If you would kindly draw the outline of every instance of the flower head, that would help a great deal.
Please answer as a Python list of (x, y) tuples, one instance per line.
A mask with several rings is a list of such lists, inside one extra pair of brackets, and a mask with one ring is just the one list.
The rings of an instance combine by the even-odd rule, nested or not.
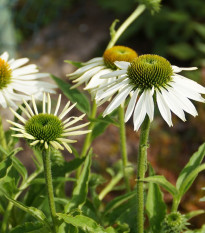
[(178, 212), (173, 212), (167, 215), (166, 216), (161, 224), (161, 233), (180, 233), (187, 229), (187, 225), (189, 225), (189, 223), (187, 221), (186, 217)]
[(56, 85), (41, 81), (36, 80), (40, 78), (48, 77), (48, 74), (44, 73), (38, 73), (37, 65), (32, 64), (21, 67), (30, 60), (27, 58), (23, 58), (15, 60), (15, 59), (8, 60), (9, 56), (7, 52), (4, 52), (0, 57), (0, 105), (5, 108), (8, 106), (15, 108), (17, 108), (17, 104), (15, 102), (21, 101), (23, 97), (26, 100), (30, 99), (30, 95), (34, 95), (36, 99), (41, 99), (43, 95), (43, 92), (47, 92), (54, 93), (53, 88), (56, 88)]
[(47, 107), (46, 104), (46, 96), (44, 92), (43, 101), (42, 113), (38, 112), (34, 97), (32, 96), (33, 111), (25, 100), (23, 100), (26, 108), (19, 106), (28, 118), (28, 120), (21, 116), (17, 113), (11, 108), (10, 109), (12, 112), (23, 124), (16, 123), (9, 120), (7, 121), (16, 127), (11, 127), (11, 129), (18, 132), (18, 133), (11, 136), (23, 138), (27, 138), (31, 146), (38, 146), (47, 149), (51, 146), (56, 149), (64, 150), (64, 146), (71, 154), (72, 150), (68, 144), (77, 142), (74, 140), (65, 138), (69, 136), (79, 135), (88, 133), (90, 130), (77, 131), (82, 128), (88, 125), (89, 123), (79, 125), (72, 127), (71, 126), (83, 118), (86, 115), (84, 114), (78, 117), (73, 116), (66, 119), (62, 120), (66, 115), (76, 104), (70, 105), (70, 100), (66, 105), (62, 111), (62, 112), (58, 114), (59, 109), (61, 101), (61, 94), (59, 96), (55, 111), (52, 115), (51, 110), (51, 101), (50, 96), (51, 95), (47, 94)]
[[(204, 102), (204, 98), (202, 98), (201, 94), (205, 94), (205, 88), (197, 83), (185, 77), (178, 74), (180, 72), (184, 70), (193, 70), (197, 69), (196, 67), (186, 68), (180, 68), (176, 66), (172, 66), (166, 59), (157, 55), (151, 55), (149, 54), (140, 56), (130, 63), (126, 62), (115, 62), (115, 65), (121, 69), (121, 75), (111, 83), (103, 85), (99, 88), (92, 89), (96, 92), (96, 101), (101, 103), (103, 99), (108, 99), (117, 94), (105, 110), (104, 116), (110, 113), (120, 105), (130, 95), (131, 97), (125, 115), (125, 121), (128, 121), (133, 113), (134, 130), (138, 130), (147, 114), (149, 118), (152, 122), (154, 115), (154, 100), (156, 95), (156, 100), (160, 113), (169, 126), (172, 126), (171, 111), (184, 121), (186, 121), (184, 111), (196, 117), (197, 112), (194, 106), (189, 99)], [(117, 71), (101, 76), (102, 79), (106, 79), (115, 76)]]
[[(107, 80), (100, 79), (100, 76), (107, 74), (117, 69), (117, 67), (114, 62), (117, 61), (125, 61), (130, 62), (135, 59), (138, 55), (135, 51), (127, 47), (123, 46), (115, 46), (109, 49), (108, 49), (104, 52), (103, 57), (100, 57), (94, 58), (85, 63), (83, 63), (83, 67), (80, 68), (73, 73), (69, 74), (68, 76), (72, 79), (74, 80), (73, 83), (77, 83), (71, 87), (75, 88), (83, 83), (87, 84), (86, 85), (85, 89), (91, 89), (106, 83), (107, 84), (111, 81), (115, 79), (115, 76), (110, 79), (105, 79)], [(121, 74), (121, 71), (118, 71), (119, 74)]]

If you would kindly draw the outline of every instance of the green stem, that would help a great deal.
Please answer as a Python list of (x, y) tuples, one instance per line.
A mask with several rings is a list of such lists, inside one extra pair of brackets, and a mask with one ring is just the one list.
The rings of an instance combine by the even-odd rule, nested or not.
[(124, 118), (124, 105), (121, 105), (118, 109), (118, 114), (120, 126), (120, 143), (121, 151), (122, 161), (123, 169), (124, 179), (126, 187), (127, 192), (131, 191), (130, 190), (129, 178), (126, 170), (127, 168), (127, 163), (128, 161), (127, 156), (126, 139), (126, 134)]
[(43, 159), (44, 171), (46, 183), (47, 188), (48, 198), (50, 210), (51, 215), (53, 223), (53, 232), (56, 233), (58, 232), (57, 219), (55, 206), (54, 197), (53, 188), (52, 179), (51, 168), (50, 153), (50, 149), (46, 150), (43, 150)]
[[(6, 151), (8, 149), (6, 140), (4, 131), (1, 116), (0, 119), (0, 144)], [(6, 155), (2, 153), (2, 158), (1, 156), (0, 161), (4, 160), (6, 157)]]
[(110, 41), (107, 47), (107, 49), (108, 49), (114, 46), (116, 42), (122, 34), (136, 18), (143, 13), (143, 12), (146, 8), (144, 4), (143, 6), (142, 4), (138, 6), (135, 10), (123, 23), (116, 32)]
[[(9, 202), (9, 203), (4, 213), (3, 218), (1, 230), (0, 232), (5, 233), (7, 232), (8, 225), (9, 221), (9, 217), (11, 212), (14, 205), (12, 202)], [(34, 173), (27, 179), (25, 183), (22, 184), (19, 188), (20, 191), (13, 197), (14, 200), (18, 200), (17, 199), (26, 188), (28, 188), (29, 185), (31, 181), (35, 179), (42, 171), (42, 169), (40, 169)]]
[[(86, 156), (88, 150), (90, 146), (91, 142), (92, 131), (91, 132), (87, 134), (85, 139), (81, 154), (80, 158), (81, 156), (81, 158), (85, 156)], [(93, 101), (92, 111), (90, 117), (91, 119), (95, 119), (97, 111), (97, 106), (96, 101)], [(91, 122), (88, 128), (90, 130), (91, 130), (94, 128), (94, 124), (96, 123), (92, 122)]]
[(172, 208), (171, 212), (172, 210), (172, 212), (176, 212), (178, 208), (180, 201), (178, 198), (179, 197), (177, 197), (173, 199)]
[(103, 189), (99, 195), (99, 200), (103, 200), (103, 199), (113, 188), (122, 178), (123, 176), (121, 172), (119, 173), (113, 178), (112, 179), (108, 185)]
[(144, 192), (143, 181), (140, 180), (143, 179), (144, 179), (147, 165), (147, 156), (148, 140), (150, 125), (150, 121), (148, 117), (147, 115), (141, 127), (141, 133), (140, 138), (138, 155), (137, 164), (137, 233), (144, 233)]

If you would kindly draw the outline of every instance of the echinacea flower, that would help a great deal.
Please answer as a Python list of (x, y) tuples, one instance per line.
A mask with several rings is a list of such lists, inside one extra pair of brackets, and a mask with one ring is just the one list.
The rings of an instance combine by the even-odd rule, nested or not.
[[(125, 61), (130, 62), (136, 58), (138, 56), (136, 52), (130, 48), (123, 46), (115, 46), (109, 49), (108, 49), (104, 52), (103, 57), (97, 57), (92, 59), (85, 63), (83, 63), (83, 66), (74, 72), (73, 73), (66, 75), (69, 76), (73, 81), (73, 83), (77, 83), (71, 87), (75, 88), (79, 86), (84, 83), (86, 84), (85, 90), (91, 89), (106, 83), (107, 84), (111, 81), (115, 79), (115, 76), (110, 79), (100, 79), (100, 76), (107, 74), (117, 69), (117, 66), (113, 63), (116, 61)], [(121, 73), (121, 71), (118, 71), (119, 76)]]
[[(160, 113), (169, 126), (172, 126), (171, 111), (178, 116), (181, 120), (186, 121), (184, 111), (196, 117), (197, 112), (193, 104), (189, 99), (195, 100), (201, 102), (205, 101), (200, 94), (205, 94), (205, 88), (194, 81), (178, 74), (180, 72), (184, 70), (188, 71), (197, 69), (196, 67), (186, 68), (181, 68), (176, 66), (172, 66), (166, 59), (160, 56), (147, 54), (149, 55), (142, 55), (137, 58), (131, 63), (125, 62), (115, 62), (115, 65), (121, 69), (121, 75), (109, 85), (100, 86), (100, 91), (101, 95), (98, 95), (98, 91), (97, 89), (96, 99), (97, 103), (105, 98), (107, 99), (116, 94), (116, 95), (104, 112), (104, 116), (110, 113), (115, 109), (131, 95), (125, 116), (125, 122), (127, 122), (133, 113), (134, 130), (138, 130), (147, 114), (150, 120), (152, 122), (154, 115), (154, 104), (155, 96)], [(102, 79), (104, 79), (115, 77), (117, 71), (101, 76)]]
[(0, 104), (4, 109), (8, 106), (15, 108), (17, 108), (17, 104), (14, 102), (20, 102), (23, 98), (27, 100), (30, 99), (30, 95), (34, 95), (36, 99), (42, 99), (43, 92), (56, 93), (52, 88), (56, 88), (56, 85), (41, 81), (37, 80), (40, 78), (48, 77), (48, 74), (44, 73), (38, 73), (37, 65), (33, 64), (25, 65), (29, 60), (28, 58), (23, 58), (15, 60), (15, 59), (8, 60), (10, 55), (5, 51), (0, 57)]
[(86, 126), (90, 123), (89, 122), (75, 126), (71, 126), (82, 119), (86, 115), (84, 114), (78, 117), (72, 116), (63, 120), (63, 119), (67, 114), (77, 104), (70, 105), (70, 101), (66, 104), (61, 113), (58, 114), (60, 106), (61, 100), (61, 95), (59, 95), (55, 111), (52, 115), (51, 110), (51, 101), (50, 96), (51, 95), (47, 94), (47, 107), (46, 104), (46, 96), (44, 92), (43, 99), (42, 112), (40, 113), (38, 112), (35, 100), (33, 96), (32, 97), (33, 111), (25, 100), (23, 100), (26, 108), (19, 106), (23, 112), (28, 118), (27, 120), (16, 112), (11, 108), (10, 109), (15, 116), (20, 120), (22, 124), (20, 124), (9, 120), (7, 121), (16, 127), (9, 127), (13, 130), (18, 132), (17, 134), (11, 135), (15, 137), (24, 138), (28, 140), (31, 146), (38, 146), (42, 148), (48, 149), (50, 146), (58, 150), (59, 149), (63, 151), (64, 147), (71, 153), (72, 151), (68, 143), (75, 143), (77, 140), (68, 139), (65, 137), (85, 134), (90, 132), (90, 130), (77, 130)]

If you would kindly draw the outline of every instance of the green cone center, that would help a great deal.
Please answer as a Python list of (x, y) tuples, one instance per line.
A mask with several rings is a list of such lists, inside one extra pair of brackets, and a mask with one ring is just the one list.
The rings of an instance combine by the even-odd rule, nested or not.
[(115, 46), (111, 48), (106, 50), (103, 55), (105, 65), (109, 68), (113, 69), (111, 70), (116, 70), (117, 68), (115, 64), (113, 63), (116, 61), (121, 61), (132, 62), (138, 56), (136, 52), (132, 49), (124, 46)]
[(0, 59), (0, 90), (6, 87), (7, 87), (7, 85), (11, 83), (12, 71), (8, 63), (1, 58)]
[(63, 132), (63, 128), (61, 120), (58, 117), (51, 114), (47, 114), (41, 113), (40, 114), (33, 116), (26, 122), (25, 127), (26, 132), (33, 136), (37, 140), (42, 140), (47, 142), (55, 140), (60, 137)]
[(160, 56), (156, 55), (151, 55), (147, 54), (149, 55), (142, 55), (137, 58), (132, 62), (128, 68), (128, 69), (127, 73), (131, 83), (132, 84), (134, 85), (136, 89), (138, 88), (142, 90), (149, 89), (153, 87), (158, 88), (163, 87), (172, 80), (173, 71), (170, 63), (164, 58)]

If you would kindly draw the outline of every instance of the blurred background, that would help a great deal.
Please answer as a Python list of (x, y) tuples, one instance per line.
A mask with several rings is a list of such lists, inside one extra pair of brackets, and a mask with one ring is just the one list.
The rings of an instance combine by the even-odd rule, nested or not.
[[(39, 0), (0, 0), (0, 53), (7, 51), (14, 57), (29, 57), (31, 61), (39, 66), (41, 72), (48, 72), (66, 80), (66, 74), (71, 72), (75, 69), (71, 65), (64, 63), (64, 60), (86, 61), (97, 56), (101, 56), (109, 41), (109, 27), (116, 17), (122, 23), (136, 7), (137, 4), (135, 0)], [(152, 16), (149, 11), (145, 11), (127, 30), (116, 44), (128, 46), (136, 50), (140, 54), (153, 53), (166, 57), (174, 65), (185, 67), (196, 66), (200, 68), (196, 71), (182, 74), (205, 86), (205, 0), (174, 0), (170, 1), (162, 1), (161, 11)], [(155, 120), (152, 125), (150, 139), (149, 160), (157, 173), (163, 175), (174, 184), (179, 173), (190, 157), (205, 140), (205, 105), (201, 103), (195, 103), (199, 114), (197, 118), (187, 115), (187, 122), (183, 122), (173, 115), (174, 127), (169, 128), (157, 111)], [(119, 135), (117, 127), (111, 125), (106, 129), (105, 133), (93, 142), (94, 151), (96, 155), (93, 164), (93, 170), (109, 178), (105, 168), (112, 166), (120, 157)], [(181, 211), (185, 213), (192, 210), (205, 208), (205, 203), (198, 200), (205, 195), (201, 188), (205, 186), (205, 173), (201, 173), (190, 190), (185, 197), (180, 207)], [(136, 164), (137, 151), (139, 138), (139, 133), (133, 132), (132, 119), (127, 123), (127, 146), (130, 162)], [(192, 227), (200, 227), (204, 221), (204, 214), (192, 220)], [(32, 170), (32, 165), (30, 159), (20, 154), (20, 159)], [(120, 193), (116, 191), (107, 196), (107, 201)], [(165, 198), (166, 202), (171, 204), (171, 197), (166, 193)], [(83, 138), (79, 138), (78, 152), (82, 146)], [(134, 187), (135, 181), (134, 175), (131, 180)], [(102, 112), (104, 107), (99, 107), (98, 112)]]

